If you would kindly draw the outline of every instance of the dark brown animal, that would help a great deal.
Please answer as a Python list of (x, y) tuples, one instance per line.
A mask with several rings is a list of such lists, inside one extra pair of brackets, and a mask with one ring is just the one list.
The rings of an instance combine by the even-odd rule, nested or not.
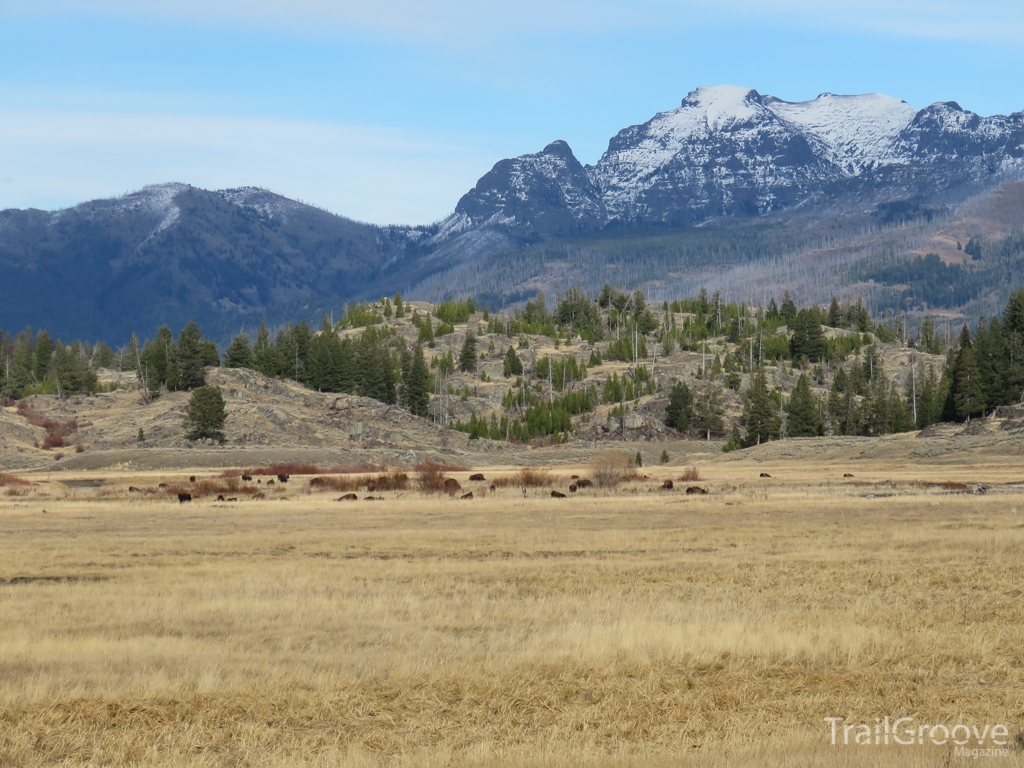
[(761, 478), (771, 478), (771, 475), (765, 472), (761, 472), (759, 476)]
[(129, 494), (130, 493), (144, 493), (144, 490), (139, 488), (130, 486), (128, 489)]
[(169, 487), (169, 485), (165, 483), (160, 483), (159, 485), (158, 483), (158, 488), (163, 489), (165, 489)]
[(854, 476), (854, 475), (850, 473), (846, 473), (842, 476), (845, 478), (853, 478)]
[(365, 497), (364, 500), (369, 501), (374, 501), (378, 498), (371, 495)]
[(688, 495), (705, 495), (708, 493), (706, 489), (696, 486), (691, 486), (686, 489), (685, 493)]
[(592, 487), (593, 483), (590, 479), (586, 478), (581, 478), (576, 482), (577, 487), (581, 489), (586, 488)]
[(228, 502), (236, 502), (238, 501), (237, 497), (230, 497), (225, 500)]
[(243, 474), (241, 477), (242, 480), (246, 482), (251, 482), (253, 478), (252, 477), (251, 475), (247, 475)]
[(268, 480), (267, 487), (271, 486), (275, 484), (274, 481), (275, 480)]
[(466, 494), (465, 494), (460, 497), (463, 500), (470, 500), (474, 498), (473, 494), (474, 493), (470, 492)]
[(262, 480), (261, 479), (257, 479), (257, 484), (262, 484)]
[(178, 493), (177, 496), (179, 503), (184, 503), (192, 501), (192, 495), (189, 493)]
[(567, 498), (566, 494), (564, 494), (556, 490), (552, 490), (551, 493), (551, 497), (554, 498)]
[(376, 485), (373, 481), (369, 482), (367, 486), (367, 490), (370, 492), (375, 492), (376, 490)]
[(572, 475), (570, 479), (574, 481), (580, 479), (578, 475)]
[(264, 493), (263, 492), (259, 492), (255, 494), (254, 494), (252, 498), (255, 499), (264, 499), (266, 498)]
[(469, 479), (471, 481), (485, 481), (485, 476), (481, 473), (477, 473), (470, 476)]
[(279, 474), (278, 473), (277, 478), (280, 483), (286, 483), (289, 481), (290, 475), (286, 474)]
[(224, 495), (218, 495), (216, 501), (220, 502), (224, 502), (226, 500), (225, 499)]
[(674, 484), (673, 480), (667, 479), (662, 483), (661, 489), (666, 490), (671, 490), (674, 488)]
[(353, 501), (359, 499), (355, 493), (348, 493), (335, 500), (338, 501)]
[(325, 484), (325, 479), (321, 477), (313, 477), (309, 482), (309, 487), (319, 487)]
[(577, 486), (576, 484), (573, 484), (569, 485), (568, 489), (571, 493), (575, 493), (577, 490)]
[(444, 480), (443, 491), (451, 495), (461, 492), (462, 488), (458, 481), (452, 478), (448, 478)]
[(196, 476), (190, 476), (189, 481), (191, 483), (195, 483), (196, 481)]
[(492, 483), (489, 487), (490, 492), (496, 492), (496, 486)]

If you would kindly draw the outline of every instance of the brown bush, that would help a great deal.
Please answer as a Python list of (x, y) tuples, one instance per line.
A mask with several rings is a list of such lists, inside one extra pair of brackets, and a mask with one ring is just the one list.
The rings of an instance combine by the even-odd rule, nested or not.
[(259, 489), (251, 486), (245, 487), (239, 487), (236, 483), (223, 483), (213, 479), (201, 479), (194, 483), (182, 484), (170, 484), (160, 490), (167, 495), (176, 496), (180, 493), (190, 493), (194, 497), (229, 494), (242, 494), (253, 495), (259, 492)]
[(517, 484), (527, 487), (547, 487), (551, 485), (553, 481), (547, 469), (529, 467), (522, 468), (513, 476)]
[(703, 479), (700, 475), (698, 468), (692, 466), (685, 469), (678, 479), (679, 481), (686, 482), (692, 482), (699, 481)]
[(627, 473), (636, 475), (636, 471), (628, 454), (622, 451), (610, 450), (600, 450), (593, 455), (591, 461), (593, 479), (596, 485), (603, 488), (617, 486)]
[(0, 473), (0, 487), (21, 486), (29, 486), (30, 482), (14, 475), (4, 474)]
[(47, 435), (40, 447), (45, 450), (64, 447), (73, 444), (69, 437), (78, 430), (78, 424), (76, 420), (72, 419), (66, 422), (60, 422), (43, 416), (37, 412), (27, 400), (20, 400), (17, 407), (18, 413), (26, 419), (29, 424), (46, 429)]
[(416, 465), (416, 469), (418, 476), (416, 481), (418, 489), (424, 492), (431, 493), (441, 493), (444, 489), (445, 478), (444, 474), (447, 469), (441, 464), (431, 461), (427, 461)]
[(405, 473), (397, 470), (393, 470), (389, 472), (380, 474), (371, 481), (375, 487), (375, 491), (403, 491), (407, 489), (409, 485), (409, 476)]

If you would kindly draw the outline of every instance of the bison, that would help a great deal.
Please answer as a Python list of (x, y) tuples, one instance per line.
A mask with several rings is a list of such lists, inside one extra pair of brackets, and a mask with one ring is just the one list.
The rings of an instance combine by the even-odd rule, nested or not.
[(578, 475), (572, 475), (570, 479), (574, 481), (578, 480), (580, 479)]
[(348, 493), (335, 500), (338, 501), (353, 501), (359, 499), (355, 493)]
[(577, 486), (576, 484), (572, 484), (567, 487), (571, 494), (577, 492)]
[(661, 486), (661, 490), (674, 490), (674, 482), (670, 479), (666, 479)]
[(461, 500), (470, 500), (474, 498), (473, 494), (474, 493), (470, 492), (465, 494), (460, 497)]
[(277, 473), (277, 478), (280, 483), (287, 483), (290, 478), (290, 474)]
[(268, 480), (267, 484), (266, 484), (269, 488), (269, 486), (273, 486), (275, 484), (274, 480)]
[(461, 486), (458, 481), (452, 478), (448, 478), (444, 480), (443, 490), (450, 495), (454, 495), (462, 490)]
[(490, 492), (494, 493), (495, 491), (496, 493), (496, 488), (495, 484), (492, 483), (489, 487)]
[(481, 482), (485, 481), (485, 476), (481, 473), (477, 473), (470, 476), (469, 479), (471, 481)]
[(225, 500), (226, 500), (224, 495), (218, 495), (216, 501), (219, 502), (225, 502)]
[(266, 498), (265, 494), (262, 492), (256, 492), (258, 493), (254, 494), (252, 498), (257, 500)]
[(144, 493), (143, 489), (131, 486), (127, 489), (129, 493)]
[(551, 493), (551, 497), (554, 498), (566, 498), (568, 497), (564, 494), (556, 490), (552, 490)]
[(228, 502), (236, 502), (238, 501), (237, 497), (230, 497), (225, 500)]
[(251, 482), (253, 478), (252, 477), (251, 475), (243, 474), (240, 478), (245, 482)]
[(578, 488), (588, 488), (593, 486), (593, 482), (587, 478), (580, 478), (576, 484)]
[(686, 489), (685, 493), (688, 495), (705, 495), (708, 493), (706, 489), (696, 486), (691, 486)]
[(765, 472), (761, 472), (759, 476), (761, 478), (771, 478), (771, 475)]
[(196, 476), (190, 476), (189, 481), (191, 483), (195, 483), (196, 481)]
[(159, 483), (158, 486), (159, 489), (166, 489), (170, 486), (166, 483)]
[(309, 487), (318, 487), (323, 486), (326, 482), (324, 478), (320, 477), (315, 477), (309, 480)]
[(192, 501), (192, 495), (189, 493), (178, 493), (177, 496), (179, 503), (184, 503)]
[(843, 477), (846, 478), (853, 478), (854, 476), (853, 474), (849, 473), (844, 473)]

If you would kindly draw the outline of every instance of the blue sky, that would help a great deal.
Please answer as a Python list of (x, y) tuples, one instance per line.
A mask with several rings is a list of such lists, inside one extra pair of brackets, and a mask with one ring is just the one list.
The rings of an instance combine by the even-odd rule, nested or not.
[(493, 163), (564, 138), (584, 163), (595, 163), (615, 132), (675, 106), (698, 85), (740, 84), (793, 102), (823, 93), (883, 92), (919, 107), (945, 99), (985, 115), (1024, 110), (1024, 3), (982, 0), (969, 3), (854, 0), (784, 0), (770, 4), (739, 0), (720, 2), (504, 0), (333, 2), (321, 0), (183, 0), (160, 4), (141, 0), (0, 0), (0, 207), (56, 208), (172, 180), (204, 187), (261, 186), (351, 217), (377, 223), (426, 223), (442, 218)]

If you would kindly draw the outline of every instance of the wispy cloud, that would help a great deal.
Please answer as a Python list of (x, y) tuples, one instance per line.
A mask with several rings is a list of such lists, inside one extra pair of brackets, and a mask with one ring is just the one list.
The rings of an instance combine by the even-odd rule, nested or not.
[(395, 130), (361, 126), (277, 120), (170, 115), (0, 110), (0, 167), (4, 170), (0, 193), (0, 207), (58, 207), (93, 198), (109, 196), (160, 181), (184, 181), (211, 189), (258, 184), (283, 194), (299, 197), (351, 217), (378, 223), (428, 223), (449, 213), (458, 199), (493, 162), (491, 153), (454, 142), (426, 141)]
[(1024, 6), (1012, 0), (976, 0), (972, 3), (911, 0), (777, 0), (769, 4), (758, 0), (721, 0), (713, 4), (691, 0), (641, 0), (628, 6), (609, 0), (495, 0), (486, 3), (475, 0), (390, 0), (333, 2), (326, 0), (177, 0), (172, 3), (141, 0), (10, 0), (0, 3), (0, 11), (25, 15), (80, 13), (167, 19), (204, 25), (245, 24), (299, 30), (340, 33), (373, 33), (412, 39), (471, 39), (484, 45), (490, 39), (519, 35), (612, 32), (633, 29), (692, 28), (694, 24), (747, 22), (795, 24), (825, 30), (863, 31), (903, 36), (995, 41), (1019, 44), (1024, 37)]

